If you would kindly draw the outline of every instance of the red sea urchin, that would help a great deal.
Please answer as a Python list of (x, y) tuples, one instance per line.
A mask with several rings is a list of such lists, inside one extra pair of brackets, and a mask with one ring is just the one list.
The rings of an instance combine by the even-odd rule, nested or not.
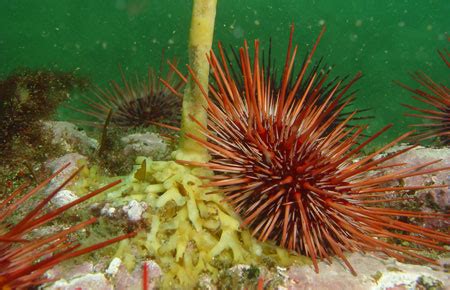
[(62, 213), (76, 205), (118, 184), (121, 180), (108, 184), (72, 202), (51, 211), (44, 212), (44, 208), (59, 191), (78, 174), (79, 170), (74, 173), (57, 188), (41, 201), (24, 217), (16, 224), (11, 225), (5, 221), (20, 207), (43, 188), (63, 170), (69, 165), (66, 165), (51, 176), (26, 193), (24, 185), (18, 188), (6, 198), (0, 202), (0, 289), (14, 289), (35, 286), (50, 281), (43, 275), (47, 270), (64, 261), (99, 249), (121, 240), (132, 237), (134, 233), (126, 234), (79, 250), (80, 244), (70, 238), (72, 234), (95, 222), (95, 217), (56, 233), (44, 235), (37, 238), (28, 239), (28, 235), (34, 230), (58, 218)]
[[(440, 243), (450, 243), (450, 235), (397, 220), (397, 216), (427, 218), (447, 215), (382, 208), (373, 206), (405, 199), (397, 196), (407, 191), (437, 186), (392, 187), (385, 184), (390, 181), (438, 171), (443, 169), (427, 169), (433, 162), (413, 166), (387, 174), (382, 170), (388, 167), (394, 168), (403, 164), (383, 165), (384, 161), (389, 160), (413, 148), (413, 146), (383, 157), (376, 157), (412, 133), (405, 134), (367, 156), (362, 156), (362, 149), (391, 126), (386, 127), (366, 140), (362, 140), (363, 127), (347, 127), (353, 117), (353, 113), (329, 130), (349, 101), (340, 104), (341, 98), (358, 76), (341, 90), (339, 81), (330, 91), (320, 90), (323, 82), (315, 83), (316, 73), (308, 82), (301, 98), (295, 98), (323, 31), (302, 66), (292, 86), (288, 86), (298, 48), (292, 45), (293, 31), (292, 27), (280, 89), (275, 90), (264, 76), (264, 69), (260, 66), (258, 54), (259, 41), (255, 41), (254, 62), (251, 62), (247, 42), (240, 50), (240, 65), (243, 73), (244, 91), (239, 91), (237, 83), (231, 75), (222, 48), (220, 48), (220, 61), (212, 51), (208, 57), (214, 80), (209, 86), (210, 96), (203, 89), (191, 71), (192, 78), (196, 81), (208, 103), (208, 128), (200, 125), (208, 140), (203, 140), (191, 134), (187, 134), (211, 152), (212, 160), (207, 163), (179, 160), (182, 164), (210, 168), (217, 173), (206, 185), (221, 187), (226, 199), (242, 217), (244, 226), (248, 226), (260, 241), (274, 240), (277, 244), (311, 257), (315, 270), (318, 271), (318, 260), (338, 256), (354, 274), (357, 274), (344, 255), (344, 251), (381, 252), (402, 261), (407, 260), (435, 262), (431, 259), (414, 252), (417, 248), (389, 243), (386, 239), (393, 238), (434, 249), (444, 250)], [(312, 95), (306, 100), (309, 91), (324, 92), (326, 96)], [(319, 97), (325, 101), (318, 102)]]
[[(98, 88), (94, 91), (95, 95), (94, 99), (86, 97), (81, 98), (81, 102), (87, 105), (86, 109), (73, 108), (87, 116), (93, 117), (94, 121), (80, 122), (92, 127), (103, 127), (111, 111), (110, 126), (122, 128), (147, 127), (152, 124), (156, 124), (163, 123), (167, 125), (178, 125), (180, 117), (179, 113), (181, 108), (181, 98), (160, 84), (158, 80), (160, 78), (161, 68), (157, 74), (153, 69), (149, 68), (147, 79), (142, 80), (137, 75), (134, 81), (128, 80), (121, 68), (122, 86), (115, 81), (111, 81), (109, 87), (104, 89)], [(165, 78), (170, 84), (178, 89), (183, 85), (183, 81), (178, 81), (172, 71), (169, 71)]]
[[(414, 89), (400, 83), (398, 84), (414, 94), (413, 98), (423, 103), (428, 105), (433, 108), (421, 108), (405, 104), (402, 105), (417, 112), (413, 114), (411, 112), (405, 115), (418, 118), (428, 121), (425, 123), (411, 125), (417, 128), (418, 133), (413, 136), (416, 140), (420, 141), (432, 138), (439, 138), (442, 143), (446, 146), (450, 146), (450, 88), (443, 84), (438, 84), (423, 72), (417, 72), (412, 75), (413, 79), (427, 90), (418, 89)], [(439, 52), (440, 56), (450, 69), (450, 53), (446, 50), (443, 52)]]
[[(300, 99), (304, 98), (305, 102), (316, 100), (316, 105), (322, 104), (338, 82), (342, 84), (336, 90), (335, 94), (339, 94), (341, 89), (347, 92), (340, 96), (339, 103), (334, 109), (328, 112), (331, 117), (340, 106), (349, 99), (349, 102), (346, 107), (346, 112), (340, 112), (338, 117), (334, 121), (326, 130), (330, 131), (352, 113), (349, 108), (353, 106), (356, 91), (347, 91), (346, 81), (348, 81), (348, 75), (342, 78), (338, 76), (330, 80), (329, 77), (334, 67), (324, 63), (324, 57), (309, 65), (308, 68), (304, 73), (302, 80), (295, 93), (295, 98)], [(282, 80), (277, 79), (278, 71), (275, 65), (276, 59), (272, 54), (272, 42), (270, 41), (267, 56), (262, 49), (262, 56), (260, 60), (264, 71), (264, 79), (266, 84), (270, 82), (271, 89), (275, 91), (281, 90)], [(231, 75), (236, 82), (238, 91), (242, 93), (245, 89), (242, 67), (239, 65), (240, 61), (240, 55), (234, 47), (230, 46), (233, 57), (230, 57), (228, 52), (222, 49), (219, 42), (219, 46), (224, 55)], [(357, 110), (359, 115), (353, 117), (351, 121), (369, 119), (373, 117), (364, 115), (359, 114), (369, 110), (369, 109)], [(293, 74), (291, 74), (286, 84), (286, 91), (292, 91), (294, 83)], [(308, 61), (308, 55), (305, 55), (303, 62)], [(295, 61), (292, 66), (296, 67)], [(356, 80), (350, 80), (352, 83), (356, 81)], [(351, 124), (346, 125), (351, 127)], [(308, 106), (308, 104), (303, 105)]]

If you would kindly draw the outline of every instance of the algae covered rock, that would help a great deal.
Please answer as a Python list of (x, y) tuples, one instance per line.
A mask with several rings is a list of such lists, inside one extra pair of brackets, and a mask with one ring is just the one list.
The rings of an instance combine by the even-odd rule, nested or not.
[(43, 127), (51, 132), (53, 136), (52, 143), (61, 145), (66, 152), (77, 152), (83, 154), (87, 154), (91, 153), (97, 149), (99, 145), (97, 140), (87, 136), (86, 132), (80, 130), (73, 124), (68, 122), (62, 121), (43, 121)]
[[(329, 264), (325, 262), (320, 262), (321, 271), (320, 274), (315, 273), (310, 267), (305, 267), (295, 266), (290, 268), (288, 272), (288, 278), (286, 286), (290, 289), (343, 289), (362, 290), (371, 289), (375, 290), (390, 289), (448, 289), (450, 286), (450, 279), (448, 274), (440, 267), (433, 269), (427, 266), (419, 265), (413, 265), (401, 263), (391, 258), (386, 260), (369, 254), (352, 253), (347, 255), (348, 260), (356, 267), (359, 276), (354, 276), (346, 270), (343, 266), (336, 263)], [(434, 285), (435, 288), (426, 286), (426, 284), (430, 285)]]
[(167, 146), (165, 142), (156, 134), (147, 132), (148, 133), (137, 133), (122, 137), (121, 140), (124, 145), (123, 152), (125, 155), (140, 156), (151, 156), (152, 158), (157, 160), (163, 158), (167, 153)]
[[(448, 186), (450, 179), (449, 170), (443, 170), (429, 174), (424, 174), (402, 179), (388, 184), (391, 186), (423, 186), (425, 185), (440, 186), (435, 188), (421, 189), (409, 192), (407, 194), (415, 199), (405, 201), (398, 204), (399, 208), (406, 208), (428, 212), (436, 212), (447, 213), (450, 209), (450, 191)], [(406, 165), (401, 164), (422, 164), (433, 162), (428, 168), (433, 169), (450, 167), (450, 148), (430, 148), (419, 146), (386, 162), (386, 165), (400, 164), (397, 168), (404, 168)], [(450, 226), (450, 220), (441, 218), (430, 218), (420, 221), (424, 226), (434, 228), (440, 228), (444, 230)], [(409, 145), (398, 145), (385, 154), (391, 154), (395, 151), (405, 149)], [(389, 173), (394, 169), (385, 169)]]

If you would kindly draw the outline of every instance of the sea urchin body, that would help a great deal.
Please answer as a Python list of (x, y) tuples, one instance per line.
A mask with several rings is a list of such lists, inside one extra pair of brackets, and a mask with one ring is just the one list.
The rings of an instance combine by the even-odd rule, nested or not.
[[(416, 165), (387, 174), (382, 171), (387, 167), (382, 163), (409, 150), (414, 146), (380, 158), (376, 156), (411, 134), (405, 134), (367, 156), (363, 156), (362, 149), (390, 127), (389, 126), (363, 141), (363, 127), (348, 126), (355, 113), (336, 123), (337, 119), (350, 100), (341, 101), (342, 97), (359, 75), (342, 88), (340, 82), (336, 83), (331, 90), (321, 90), (323, 82), (315, 83), (315, 73), (305, 85), (304, 76), (323, 31), (302, 66), (292, 85), (288, 85), (293, 69), (297, 46), (292, 47), (292, 28), (280, 89), (274, 89), (264, 76), (264, 71), (259, 62), (259, 44), (256, 40), (252, 64), (247, 43), (240, 50), (240, 63), (243, 80), (236, 82), (230, 73), (223, 51), (219, 48), (219, 59), (212, 51), (208, 58), (212, 69), (213, 83), (209, 86), (210, 96), (202, 89), (208, 104), (209, 128), (201, 127), (208, 140), (187, 134), (211, 151), (213, 159), (209, 162), (178, 161), (183, 164), (210, 168), (217, 173), (206, 185), (220, 187), (228, 201), (260, 241), (274, 240), (277, 244), (310, 257), (317, 272), (319, 259), (331, 260), (331, 256), (339, 256), (352, 272), (356, 273), (344, 255), (345, 251), (371, 251), (382, 252), (399, 260), (434, 261), (415, 252), (415, 246), (404, 246), (388, 243), (387, 239), (394, 238), (433, 249), (444, 250), (440, 243), (450, 243), (449, 235), (396, 220), (401, 216), (422, 218), (437, 217), (437, 214), (389, 209), (374, 206), (405, 199), (397, 195), (404, 192), (433, 186), (398, 187), (386, 186), (389, 181), (437, 171), (442, 169), (427, 169), (428, 165), (436, 163)], [(300, 99), (295, 97), (302, 84), (306, 86)], [(240, 81), (244, 82), (244, 90), (240, 91), (237, 85)], [(309, 94), (310, 91), (322, 92), (327, 95)], [(389, 165), (394, 168), (401, 164)]]
[[(85, 115), (93, 118), (93, 121), (79, 121), (91, 127), (103, 127), (107, 120), (109, 115), (111, 115), (109, 122), (110, 126), (124, 128), (146, 127), (150, 125), (162, 123), (168, 125), (178, 125), (180, 117), (179, 112), (181, 108), (181, 98), (160, 84), (158, 80), (160, 76), (161, 72), (157, 73), (149, 67), (147, 79), (140, 79), (137, 75), (135, 80), (128, 80), (121, 69), (122, 86), (115, 81), (111, 81), (110, 86), (104, 89), (98, 88), (94, 91), (95, 98), (84, 97), (81, 101), (88, 106), (84, 109), (73, 108)], [(177, 76), (170, 72), (165, 77), (170, 84), (179, 89), (180, 89), (183, 83), (176, 80)]]

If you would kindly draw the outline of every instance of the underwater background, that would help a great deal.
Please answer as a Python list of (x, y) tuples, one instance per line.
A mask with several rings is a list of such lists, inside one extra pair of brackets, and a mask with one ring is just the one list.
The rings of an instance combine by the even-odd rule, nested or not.
[[(315, 40), (323, 23), (328, 27), (314, 59), (324, 56), (327, 64), (334, 65), (333, 75), (352, 76), (360, 70), (364, 76), (355, 86), (359, 90), (355, 104), (359, 109), (372, 108), (369, 135), (388, 123), (395, 123), (394, 127), (376, 141), (383, 143), (408, 130), (407, 125), (414, 122), (413, 118), (404, 117), (402, 103), (421, 105), (410, 98), (410, 93), (394, 84), (392, 80), (398, 80), (413, 87), (418, 87), (408, 74), (421, 69), (438, 82), (446, 81), (446, 66), (438, 56), (437, 50), (448, 47), (448, 29), (450, 25), (450, 2), (443, 0), (414, 0), (346, 1), (324, 0), (319, 1), (293, 0), (270, 1), (252, 0), (218, 0), (214, 42), (221, 41), (226, 45), (240, 46), (245, 38), (251, 42), (258, 37), (263, 47), (272, 39), (273, 55), (280, 66), (284, 61), (290, 24), (295, 23), (295, 42), (300, 43), (300, 56), (304, 55)], [(182, 68), (187, 61), (187, 47), (192, 1), (182, 0), (77, 0), (21, 0), (9, 1), (3, 0), (0, 11), (0, 77), (4, 78), (19, 68), (47, 69), (72, 72), (91, 79), (92, 83), (103, 86), (110, 80), (120, 80), (119, 65), (130, 75), (136, 72), (145, 77), (148, 66), (159, 67), (163, 49), (167, 59), (177, 57)], [(71, 112), (63, 108), (59, 112), (58, 119), (66, 119)]]

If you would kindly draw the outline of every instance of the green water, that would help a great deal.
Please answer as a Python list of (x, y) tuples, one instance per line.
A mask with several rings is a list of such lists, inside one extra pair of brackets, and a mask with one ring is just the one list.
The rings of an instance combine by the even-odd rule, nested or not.
[[(317, 56), (326, 56), (327, 63), (336, 65), (335, 73), (341, 75), (352, 75), (361, 70), (365, 76), (357, 85), (360, 90), (356, 105), (361, 108), (370, 107), (375, 118), (369, 122), (371, 132), (388, 123), (394, 123), (395, 127), (382, 138), (390, 138), (408, 130), (407, 125), (414, 121), (403, 116), (402, 102), (413, 103), (409, 94), (391, 82), (396, 79), (414, 87), (414, 82), (409, 79), (408, 72), (422, 69), (439, 82), (448, 82), (448, 70), (435, 51), (448, 47), (447, 35), (450, 24), (450, 2), (443, 0), (413, 0), (347, 1), (325, 0), (320, 1), (292, 0), (266, 1), (258, 0), (218, 0), (215, 39), (236, 46), (241, 44), (244, 39), (252, 40), (258, 37), (263, 43), (272, 37), (275, 54), (280, 64), (284, 58), (289, 26), (292, 22), (296, 24), (295, 39), (303, 50), (314, 41), (322, 24), (326, 24), (327, 31), (320, 45)], [(90, 78), (99, 85), (105, 84), (109, 79), (119, 79), (117, 65), (121, 64), (126, 70), (145, 74), (148, 65), (159, 66), (161, 50), (165, 50), (168, 57), (176, 57), (185, 64), (191, 1), (185, 0), (39, 0), (3, 0), (0, 12), (0, 76), (5, 77), (14, 70), (21, 67), (44, 68), (72, 71)]]

